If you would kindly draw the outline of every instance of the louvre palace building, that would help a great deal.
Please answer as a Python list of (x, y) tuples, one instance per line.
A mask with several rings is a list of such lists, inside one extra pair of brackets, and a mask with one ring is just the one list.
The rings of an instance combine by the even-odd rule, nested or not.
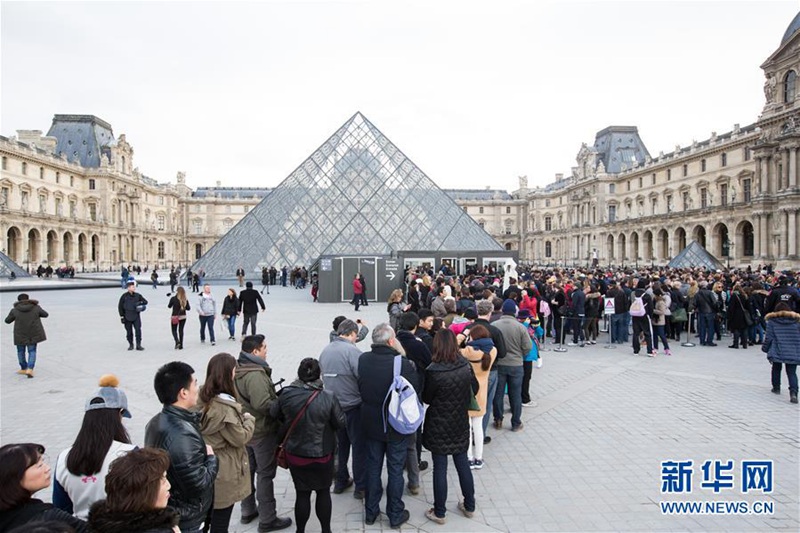
[[(788, 27), (776, 51), (761, 64), (765, 76), (763, 102), (753, 102), (754, 112), (761, 111), (756, 122), (746, 125), (734, 124), (731, 130), (653, 156), (635, 126), (610, 126), (598, 131), (593, 142), (580, 146), (570, 175), (559, 174), (547, 186), (530, 188), (526, 177), (519, 177), (519, 189), (509, 192), (494, 188), (443, 190), (467, 214), (507, 250), (516, 250), (522, 261), (544, 265), (589, 265), (595, 256), (601, 265), (664, 265), (694, 240), (723, 262), (738, 267), (771, 263), (777, 268), (798, 268), (799, 153), (800, 147), (800, 13)], [(190, 188), (180, 171), (173, 181), (155, 180), (136, 168), (133, 147), (123, 133), (116, 137), (110, 124), (92, 115), (56, 115), (46, 135), (40, 130), (18, 130), (15, 136), (0, 138), (0, 230), (3, 236), (2, 251), (24, 268), (72, 265), (78, 270), (116, 270), (121, 263), (164, 267), (193, 264), (275, 189), (225, 186)], [(698, 132), (685, 132), (689, 139)]]

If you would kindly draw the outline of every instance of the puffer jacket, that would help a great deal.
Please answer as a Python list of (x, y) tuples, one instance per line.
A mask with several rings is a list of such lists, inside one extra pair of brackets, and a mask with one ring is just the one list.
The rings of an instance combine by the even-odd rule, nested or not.
[(206, 519), (213, 502), (214, 483), (218, 470), (217, 457), (206, 454), (206, 444), (200, 432), (200, 413), (196, 413), (171, 405), (165, 405), (160, 412), (151, 419), (146, 426), (144, 442), (146, 446), (166, 450), (171, 461), (166, 475), (171, 485), (169, 503), (181, 516), (181, 529), (189, 529), (198, 528)]
[(472, 395), (477, 392), (478, 384), (466, 359), (459, 357), (454, 363), (432, 363), (426, 370), (422, 401), (430, 405), (426, 411), (422, 437), (422, 444), (434, 454), (452, 455), (467, 451), (470, 438), (469, 405)]
[(585, 308), (587, 318), (598, 318), (601, 316), (602, 304), (602, 300), (600, 292), (591, 292), (586, 295), (586, 299)]
[(766, 353), (769, 361), (776, 363), (800, 364), (800, 352), (798, 348), (800, 344), (800, 314), (789, 311), (783, 311), (766, 314), (767, 326), (765, 339), (761, 349)]
[(124, 318), (126, 321), (133, 322), (139, 318), (140, 312), (136, 307), (142, 304), (147, 306), (148, 302), (140, 293), (136, 292), (131, 293), (126, 290), (121, 296), (118, 305), (118, 312), (121, 318)]
[(144, 512), (115, 512), (109, 509), (105, 500), (97, 501), (91, 508), (89, 515), (89, 532), (94, 533), (173, 533), (173, 527), (178, 525), (180, 518), (179, 514), (170, 507)]
[(252, 439), (260, 439), (266, 435), (277, 431), (277, 421), (269, 414), (272, 404), (277, 401), (277, 394), (271, 378), (272, 369), (266, 362), (244, 352), (240, 352), (234, 379), (238, 400), (242, 405), (244, 411), (252, 414), (255, 418), (255, 427)]
[(246, 446), (253, 434), (255, 422), (254, 417), (244, 417), (241, 405), (232, 398), (226, 395), (213, 398), (203, 414), (201, 425), (201, 432), (206, 443), (214, 450), (219, 466), (214, 488), (214, 509), (223, 509), (228, 507), (250, 495), (251, 487), (249, 480), (250, 471)]
[(46, 335), (42, 324), (41, 319), (50, 316), (47, 312), (39, 306), (39, 301), (30, 299), (15, 302), (12, 309), (4, 322), (8, 324), (14, 323), (14, 344), (18, 346), (23, 345), (30, 345), (37, 344), (46, 340)]
[(293, 421), (314, 392), (319, 391), (317, 397), (309, 403), (304, 414), (298, 421), (288, 438), (285, 448), (287, 453), (302, 457), (315, 458), (324, 457), (335, 452), (337, 440), (337, 430), (345, 426), (346, 419), (338, 401), (332, 392), (323, 390), (322, 380), (307, 383), (297, 380), (283, 390), (278, 400), (271, 408), (271, 414), (280, 421), (279, 441), (282, 441)]

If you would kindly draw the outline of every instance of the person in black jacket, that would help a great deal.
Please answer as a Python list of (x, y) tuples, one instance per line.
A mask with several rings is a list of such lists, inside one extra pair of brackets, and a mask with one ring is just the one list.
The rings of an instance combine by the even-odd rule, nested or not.
[(163, 405), (162, 411), (153, 417), (148, 423), (145, 430), (145, 446), (164, 449), (168, 454), (170, 461), (167, 477), (171, 485), (169, 503), (180, 515), (180, 528), (183, 533), (198, 533), (212, 510), (214, 483), (218, 469), (218, 463), (211, 447), (206, 445), (200, 431), (200, 413), (191, 410), (197, 406), (199, 388), (192, 367), (182, 362), (171, 362), (158, 369), (154, 381), (154, 386), (158, 399)]
[[(311, 492), (316, 492), (316, 511), (323, 533), (331, 533), (331, 523), (332, 506), (330, 492), (334, 471), (334, 455), (337, 431), (346, 425), (345, 416), (335, 395), (329, 391), (324, 392), (319, 362), (311, 357), (301, 360), (298, 370), (298, 379), (281, 391), (278, 401), (271, 405), (271, 415), (279, 421), (282, 426), (279, 436), (282, 441), (285, 437), (285, 453), (296, 491), (295, 510), (296, 532), (303, 533), (311, 512)], [(296, 418), (296, 425), (291, 427)]]
[[(387, 417), (388, 407), (386, 396), (393, 379), (393, 370), (395, 357), (403, 354), (403, 349), (394, 332), (387, 323), (377, 324), (372, 333), (372, 350), (359, 356), (358, 383), (362, 400), (361, 409), (361, 418), (367, 452), (367, 482), (365, 502), (365, 522), (371, 526), (379, 516), (382, 493), (381, 473), (385, 456), (388, 472), (386, 513), (389, 518), (391, 527), (395, 528), (406, 522), (410, 516), (402, 501), (403, 489), (403, 477), (402, 473), (407, 454), (407, 436), (396, 432), (388, 423), (384, 423)], [(403, 356), (401, 363), (401, 375), (407, 379), (418, 393), (420, 389), (416, 369), (412, 362)]]
[(243, 315), (242, 338), (246, 335), (248, 324), (250, 324), (251, 331), (251, 335), (256, 335), (256, 323), (259, 310), (258, 308), (260, 305), (261, 311), (265, 311), (265, 304), (259, 292), (253, 288), (253, 283), (247, 280), (245, 290), (241, 291), (239, 295), (238, 309)]
[(647, 282), (644, 278), (637, 282), (635, 290), (631, 295), (631, 307), (637, 298), (641, 298), (644, 305), (645, 314), (642, 316), (632, 316), (632, 339), (633, 351), (635, 355), (639, 354), (641, 346), (640, 339), (640, 335), (643, 336), (646, 342), (647, 355), (650, 357), (656, 357), (653, 350), (652, 333), (652, 322), (654, 307), (654, 303), (652, 297), (646, 292), (647, 286)]
[(717, 300), (714, 294), (708, 287), (708, 281), (703, 281), (699, 283), (700, 288), (695, 297), (695, 304), (698, 314), (698, 330), (701, 345), (714, 347), (718, 345), (713, 342), (714, 328), (714, 321), (717, 310)]
[(148, 302), (142, 295), (136, 292), (136, 281), (130, 278), (127, 283), (127, 290), (120, 298), (118, 305), (118, 311), (121, 321), (125, 328), (129, 351), (133, 350), (134, 331), (135, 329), (136, 350), (143, 351), (142, 341), (141, 320), (140, 314), (144, 309)]
[(221, 314), (223, 319), (227, 322), (229, 333), (229, 340), (235, 340), (235, 326), (236, 318), (239, 313), (239, 298), (237, 297), (235, 289), (229, 288), (226, 296), (223, 302)]
[(778, 280), (777, 286), (773, 288), (766, 300), (765, 305), (765, 315), (774, 312), (777, 304), (783, 302), (789, 306), (791, 311), (795, 311), (800, 303), (800, 296), (795, 288), (788, 286), (788, 277), (781, 275)]
[(453, 457), (464, 499), (457, 505), (466, 517), (472, 517), (475, 509), (474, 483), (467, 454), (471, 434), (468, 408), (472, 397), (478, 390), (478, 383), (467, 360), (461, 356), (454, 333), (444, 328), (435, 337), (431, 365), (426, 369), (422, 400), (430, 406), (426, 410), (422, 444), (432, 452), (433, 466), (434, 507), (425, 512), (425, 517), (438, 524), (445, 524), (447, 492), (447, 471), (448, 455)]
[(45, 449), (42, 445), (33, 443), (6, 444), (0, 448), (0, 501), (0, 531), (6, 532), (18, 527), (20, 531), (28, 531), (26, 525), (32, 522), (55, 521), (69, 525), (79, 533), (87, 532), (87, 527), (85, 522), (49, 504), (33, 498), (33, 494), (49, 486), (52, 480), (51, 471), (44, 455)]
[(37, 344), (46, 340), (46, 334), (40, 318), (47, 318), (50, 314), (42, 308), (37, 300), (30, 299), (27, 294), (21, 292), (5, 320), (7, 324), (14, 323), (14, 343), (17, 349), (18, 361), (20, 368), (17, 373), (32, 378), (34, 377), (34, 369), (37, 357)]
[[(494, 398), (496, 391), (498, 379), (497, 361), (506, 356), (506, 348), (504, 339), (501, 331), (490, 323), (489, 319), (493, 311), (494, 307), (493, 303), (489, 300), (484, 299), (478, 301), (476, 305), (478, 317), (473, 323), (482, 325), (488, 329), (497, 352), (497, 357), (492, 365), (489, 373), (487, 395), (488, 398)], [(493, 401), (487, 401), (486, 411), (482, 423), (484, 435), (484, 444), (491, 442), (491, 437), (487, 435), (487, 431), (489, 423), (493, 416)]]

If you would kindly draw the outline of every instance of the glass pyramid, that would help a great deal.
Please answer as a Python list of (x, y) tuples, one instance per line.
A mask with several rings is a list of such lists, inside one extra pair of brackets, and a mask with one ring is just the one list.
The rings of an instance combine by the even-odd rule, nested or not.
[(15, 263), (12, 259), (2, 252), (0, 252), (0, 277), (6, 278), (10, 276), (13, 271), (17, 277), (30, 277), (30, 275), (21, 267)]
[(210, 278), (231, 278), (240, 264), (249, 272), (260, 272), (262, 267), (310, 266), (322, 255), (385, 255), (398, 250), (503, 250), (501, 246), (370, 122), (360, 113), (356, 113), (194, 264), (192, 270), (203, 269)]
[(716, 270), (726, 268), (723, 264), (697, 242), (693, 240), (676, 256), (666, 265), (671, 268), (686, 268), (703, 267), (709, 270)]

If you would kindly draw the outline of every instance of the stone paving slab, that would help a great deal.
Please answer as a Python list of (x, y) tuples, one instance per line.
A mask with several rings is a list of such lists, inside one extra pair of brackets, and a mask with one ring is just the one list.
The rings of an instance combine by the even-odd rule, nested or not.
[[(402, 531), (763, 531), (800, 529), (800, 409), (789, 403), (784, 375), (784, 395), (770, 394), (770, 367), (758, 347), (729, 351), (724, 337), (717, 347), (673, 347), (674, 356), (636, 357), (627, 345), (605, 350), (602, 345), (569, 348), (566, 353), (544, 352), (544, 367), (534, 371), (532, 391), (540, 406), (523, 410), (524, 431), (488, 430), (493, 440), (485, 449), (486, 467), (474, 472), (477, 503), (475, 518), (468, 520), (457, 511), (458, 483), (453, 465), (449, 469), (448, 523), (442, 526), (427, 521), (423, 514), (433, 501), (432, 471), (423, 471), (420, 495), (403, 497), (412, 518)], [(173, 350), (165, 286), (154, 290), (143, 284), (139, 290), (151, 303), (143, 316), (145, 352), (127, 352), (124, 330), (115, 309), (122, 290), (114, 288), (67, 291), (29, 290), (51, 316), (44, 321), (49, 340), (40, 345), (35, 379), (18, 376), (10, 325), (0, 328), (0, 443), (31, 441), (44, 443), (51, 459), (71, 443), (80, 426), (85, 398), (92, 392), (101, 373), (116, 372), (128, 397), (133, 419), (126, 422), (134, 442), (142, 443), (145, 423), (160, 409), (151, 384), (158, 365), (180, 358), (193, 366), (202, 382), (208, 357), (221, 351), (238, 354), (238, 342), (229, 341), (217, 323), (218, 346), (200, 345), (197, 315), (192, 313), (186, 328), (186, 350)], [(334, 315), (361, 317), (370, 327), (386, 319), (385, 303), (373, 303), (356, 314), (348, 304), (312, 304), (308, 292), (274, 286), (266, 299), (267, 311), (259, 316), (259, 331), (267, 335), (273, 375), (291, 380), (302, 357), (317, 356), (326, 343)], [(774, 459), (775, 489), (771, 495), (741, 494), (738, 489), (715, 495), (699, 488), (701, 463), (709, 459)], [(662, 501), (769, 501), (775, 504), (773, 515), (720, 516), (696, 515), (662, 515), (658, 504)], [(333, 531), (381, 531), (390, 528), (385, 516), (373, 526), (363, 525), (363, 505), (348, 492), (334, 497)], [(675, 459), (695, 460), (694, 492), (686, 495), (662, 495), (660, 462)], [(279, 514), (293, 516), (294, 489), (287, 471), (279, 471), (276, 481)], [(231, 532), (255, 532), (256, 525), (240, 526), (238, 506), (231, 524)], [(5, 317), (17, 294), (1, 293), (0, 304)], [(213, 286), (220, 302), (228, 284)], [(307, 530), (320, 531), (313, 515)], [(369, 350), (368, 340), (358, 346)]]

